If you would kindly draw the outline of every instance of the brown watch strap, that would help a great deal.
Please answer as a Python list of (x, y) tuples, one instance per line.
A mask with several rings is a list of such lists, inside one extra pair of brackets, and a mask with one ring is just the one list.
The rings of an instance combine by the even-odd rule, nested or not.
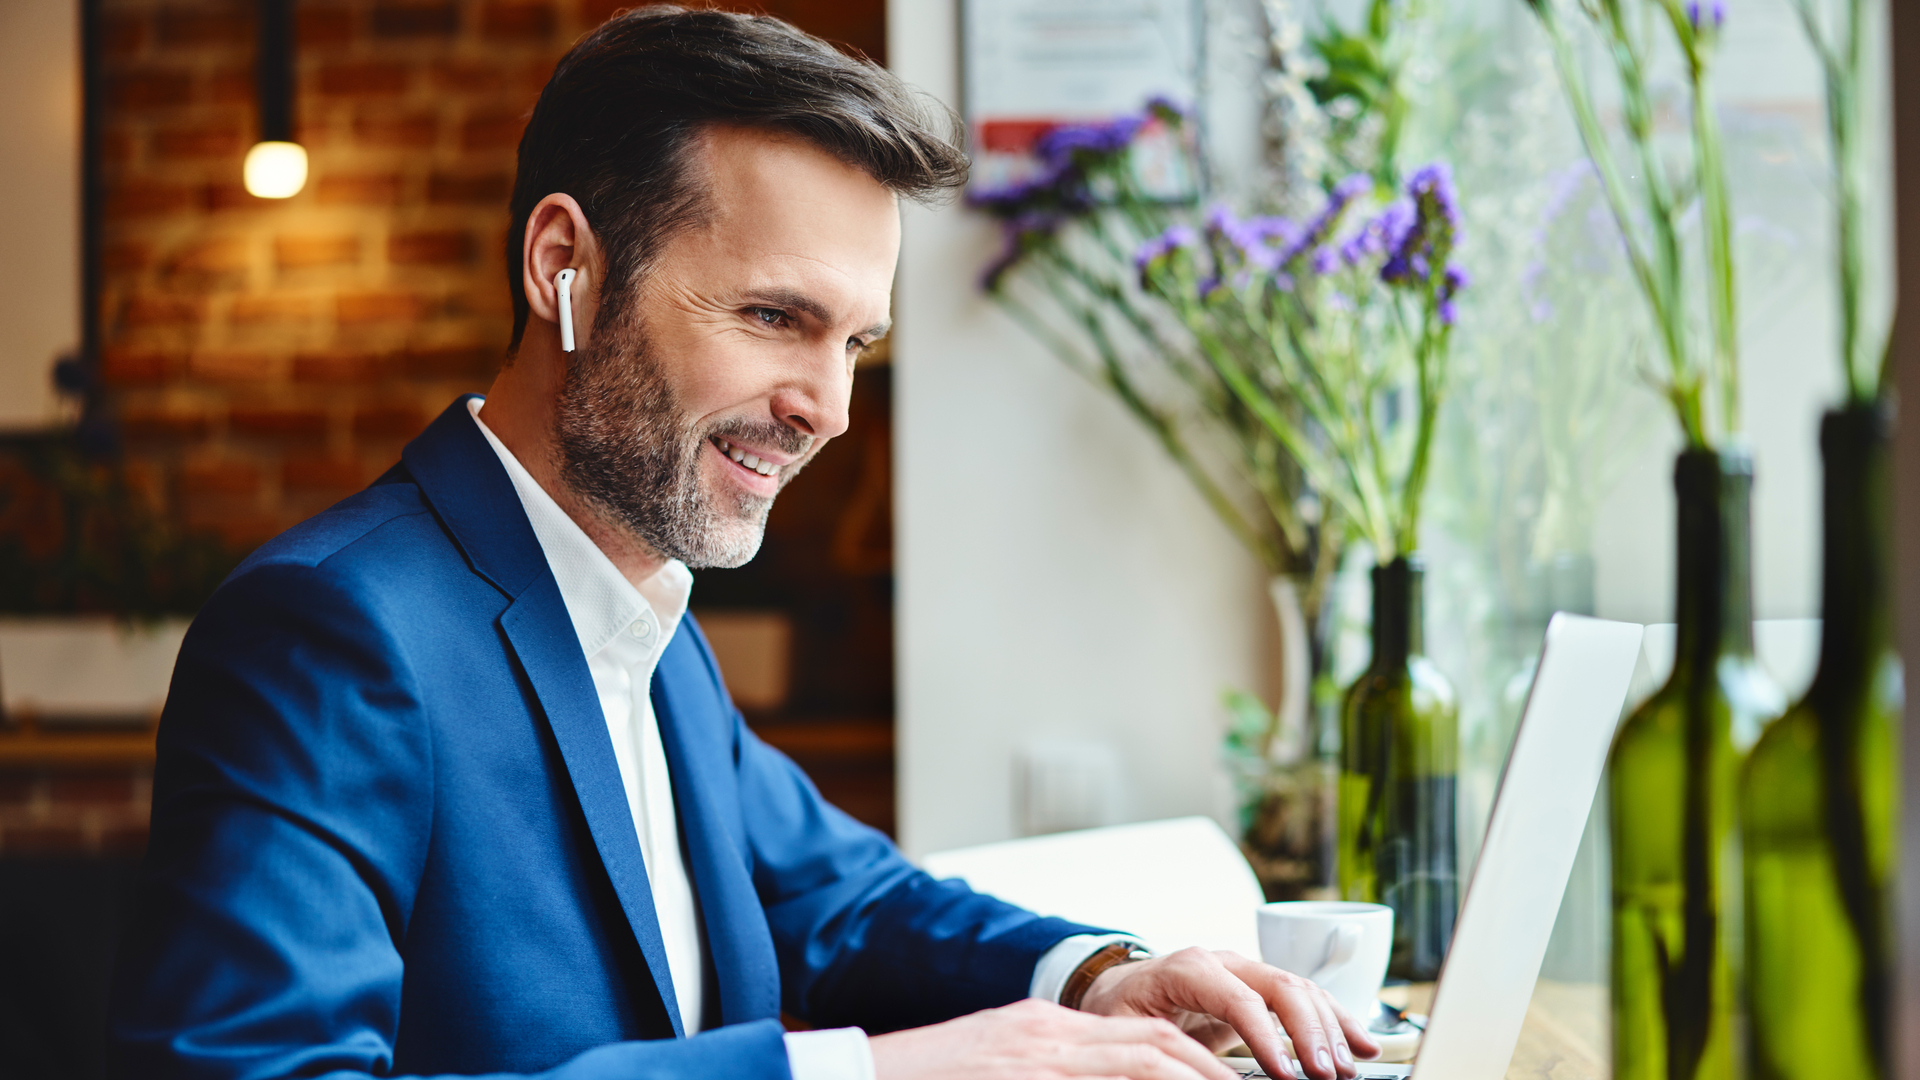
[(1086, 993), (1098, 976), (1110, 968), (1125, 963), (1146, 958), (1135, 954), (1139, 947), (1129, 943), (1114, 943), (1099, 950), (1077, 967), (1067, 980), (1060, 995), (1059, 1003), (1067, 1008), (1078, 1009)]

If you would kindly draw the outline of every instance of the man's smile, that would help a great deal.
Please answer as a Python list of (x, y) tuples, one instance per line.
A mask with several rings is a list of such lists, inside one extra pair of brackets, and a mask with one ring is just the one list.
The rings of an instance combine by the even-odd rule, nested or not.
[(730, 462), (736, 475), (751, 492), (771, 497), (779, 491), (781, 468), (789, 462), (777, 460), (743, 448), (720, 436), (709, 436), (709, 442), (725, 460)]

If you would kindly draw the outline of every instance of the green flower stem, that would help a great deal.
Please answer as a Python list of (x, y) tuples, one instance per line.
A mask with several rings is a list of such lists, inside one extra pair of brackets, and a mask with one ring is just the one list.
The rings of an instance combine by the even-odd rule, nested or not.
[[(1237, 506), (1191, 453), (1175, 424), (1150, 405), (1126, 375), (1103, 332), (1096, 334), (1097, 349), (1102, 353), (1102, 363), (1092, 363), (1028, 307), (1000, 290), (992, 294), (997, 304), (1079, 374), (1113, 391), (1126, 408), (1155, 435), (1161, 446), (1194, 485), (1214, 512), (1244, 546), (1258, 558), (1267, 574), (1276, 575), (1291, 572), (1295, 560), (1279, 546), (1250, 526)], [(1088, 311), (1080, 324), (1098, 323), (1098, 313)]]
[(1835, 195), (1837, 273), (1841, 323), (1841, 360), (1849, 400), (1858, 404), (1878, 398), (1887, 385), (1884, 372), (1874, 373), (1876, 357), (1865, 346), (1865, 295), (1864, 201), (1860, 138), (1862, 24), (1865, 18), (1865, 0), (1847, 0), (1840, 42), (1835, 42), (1823, 28), (1812, 0), (1792, 0), (1806, 36), (1820, 63), (1826, 92), (1826, 108)]
[[(1639, 169), (1639, 191), (1652, 237), (1643, 237), (1635, 219), (1635, 201), (1613, 152), (1570, 40), (1553, 0), (1528, 0), (1547, 35), (1556, 68), (1589, 157), (1600, 176), (1602, 189), (1621, 234), (1632, 272), (1646, 302), (1669, 367), (1660, 389), (1673, 407), (1689, 446), (1710, 446), (1702, 399), (1705, 379), (1695, 364), (1689, 342), (1683, 289), (1684, 271), (1678, 221), (1680, 205), (1654, 140), (1652, 104), (1647, 96), (1642, 50), (1620, 0), (1605, 0), (1588, 12), (1604, 39), (1623, 92), (1623, 116)], [(1707, 218), (1728, 212), (1716, 127), (1707, 101), (1699, 94), (1704, 88), (1704, 65), (1695, 66), (1696, 170), (1701, 197), (1720, 208), (1706, 207)], [(1733, 274), (1727, 228), (1718, 241), (1709, 238), (1711, 276), (1709, 304), (1721, 374), (1731, 360)], [(1737, 417), (1737, 395), (1723, 383), (1721, 401), (1723, 416)], [(1713, 139), (1702, 153), (1698, 136), (1704, 129)], [(1660, 0), (1669, 14), (1678, 9), (1673, 0)], [(1685, 44), (1691, 53), (1699, 47), (1689, 36)]]

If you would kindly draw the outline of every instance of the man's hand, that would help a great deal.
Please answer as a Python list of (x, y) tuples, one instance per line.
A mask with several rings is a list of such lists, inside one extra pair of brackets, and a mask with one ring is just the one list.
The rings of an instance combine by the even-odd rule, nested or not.
[(1270, 1077), (1292, 1076), (1291, 1067), (1273, 1020), (1277, 1017), (1306, 1073), (1315, 1080), (1333, 1080), (1355, 1076), (1354, 1053), (1370, 1058), (1380, 1051), (1363, 1027), (1334, 1000), (1307, 979), (1232, 953), (1190, 948), (1161, 958), (1117, 965), (1099, 974), (1080, 1002), (1082, 1010), (1108, 1016), (1152, 1017), (1172, 1022), (1213, 1051), (1223, 1050), (1243, 1040)]
[(869, 1040), (878, 1080), (1061, 1080), (1090, 1077), (1132, 1080), (1238, 1080), (1238, 1075), (1169, 1020), (1145, 1016), (1099, 1016), (1032, 999), (935, 1025), (877, 1036)]

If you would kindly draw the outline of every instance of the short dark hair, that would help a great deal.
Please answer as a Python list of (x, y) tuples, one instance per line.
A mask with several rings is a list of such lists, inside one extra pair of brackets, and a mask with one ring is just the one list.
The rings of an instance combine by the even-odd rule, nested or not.
[(852, 57), (776, 18), (662, 6), (623, 11), (579, 41), (560, 62), (535, 106), (520, 143), (506, 254), (515, 321), (509, 355), (518, 350), (530, 313), (521, 277), (523, 240), (532, 208), (549, 193), (568, 193), (578, 202), (608, 255), (600, 314), (611, 321), (624, 307), (630, 287), (674, 233), (700, 219), (705, 193), (689, 163), (697, 136), (715, 124), (756, 127), (799, 136), (901, 195), (929, 202), (966, 183), (968, 166), (953, 113), (866, 58)]

